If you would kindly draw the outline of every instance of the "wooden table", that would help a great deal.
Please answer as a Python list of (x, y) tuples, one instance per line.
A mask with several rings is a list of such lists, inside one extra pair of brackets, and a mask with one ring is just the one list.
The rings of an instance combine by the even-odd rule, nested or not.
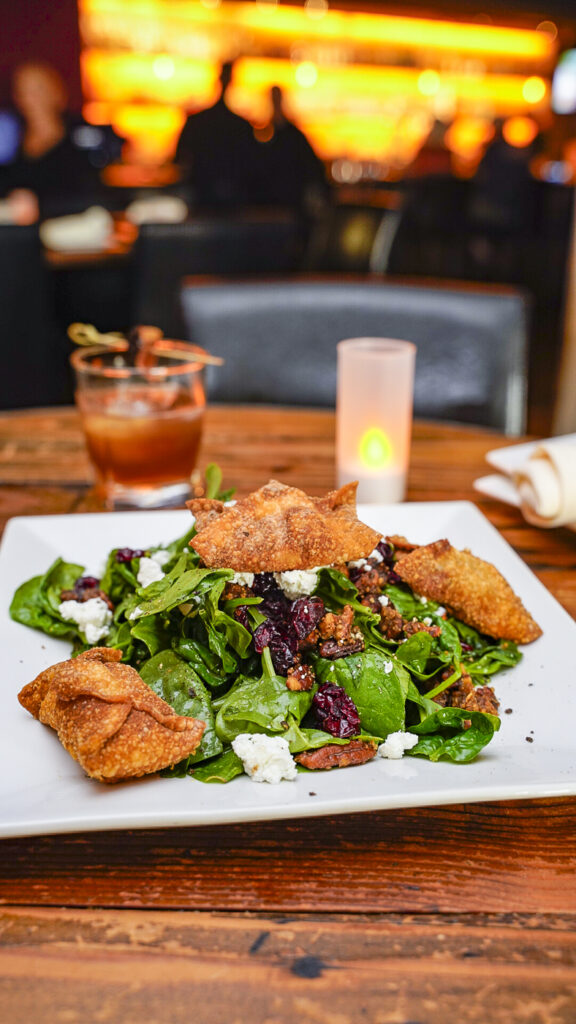
[[(3, 946), (0, 958), (0, 1017), (7, 1022), (123, 1022), (249, 1024), (417, 1024), (573, 1024), (576, 1019), (576, 800), (566, 798), (478, 804), (231, 826), (97, 833), (9, 840), (1, 842), (0, 891)], [(528, 526), (515, 510), (477, 498), (471, 481), (484, 471), (483, 453), (506, 439), (475, 429), (416, 423), (408, 497), (413, 500), (473, 499), (571, 614), (576, 614), (576, 535), (567, 530), (539, 531)], [(218, 460), (228, 483), (244, 494), (272, 476), (319, 493), (333, 485), (333, 416), (326, 412), (213, 408), (209, 412), (202, 461)], [(91, 476), (73, 410), (0, 415), (0, 514), (4, 522), (11, 515), (93, 510), (99, 506), (90, 491)]]

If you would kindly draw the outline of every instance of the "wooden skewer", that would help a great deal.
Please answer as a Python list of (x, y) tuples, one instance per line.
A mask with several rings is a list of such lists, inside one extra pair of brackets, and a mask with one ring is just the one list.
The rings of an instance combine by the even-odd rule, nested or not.
[[(104, 345), (113, 348), (128, 349), (128, 342), (122, 334), (114, 332), (100, 333), (92, 324), (73, 323), (68, 328), (68, 335), (75, 344), (82, 346)], [(224, 363), (223, 359), (183, 343), (163, 346), (160, 340), (153, 342), (153, 354), (168, 359), (181, 360), (186, 357), (192, 361), (208, 365), (220, 366)]]

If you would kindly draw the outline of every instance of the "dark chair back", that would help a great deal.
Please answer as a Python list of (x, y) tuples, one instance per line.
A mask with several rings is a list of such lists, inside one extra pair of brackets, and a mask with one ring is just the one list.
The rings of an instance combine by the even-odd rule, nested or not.
[(167, 337), (182, 337), (185, 328), (180, 305), (180, 285), (185, 276), (199, 274), (224, 276), (246, 274), (284, 273), (293, 269), (296, 260), (297, 230), (295, 220), (288, 214), (273, 213), (235, 218), (204, 217), (180, 224), (147, 224), (142, 226), (135, 248), (132, 323), (146, 323), (160, 326)]
[(189, 339), (225, 359), (225, 365), (213, 370), (209, 394), (213, 401), (276, 403), (292, 405), (334, 406), (336, 390), (336, 343), (344, 338), (366, 336), (406, 339), (416, 343), (415, 414), (421, 417), (475, 423), (517, 434), (524, 430), (526, 397), (526, 311), (524, 297), (510, 289), (449, 287), (433, 284), (297, 280), (254, 283), (236, 282), (213, 284), (187, 282), (182, 293)]
[(0, 408), (4, 410), (36, 406), (48, 406), (70, 401), (72, 394), (67, 357), (69, 344), (54, 324), (48, 274), (45, 267), (37, 227), (2, 225), (0, 229), (0, 344), (1, 360), (0, 387)]

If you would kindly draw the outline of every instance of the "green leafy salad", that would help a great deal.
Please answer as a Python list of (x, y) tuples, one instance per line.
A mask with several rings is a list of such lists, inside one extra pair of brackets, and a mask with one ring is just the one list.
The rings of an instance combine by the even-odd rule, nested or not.
[(513, 642), (496, 640), (457, 620), (436, 602), (415, 594), (394, 569), (399, 552), (384, 538), (367, 559), (300, 572), (252, 574), (205, 567), (191, 546), (195, 525), (173, 542), (144, 549), (115, 548), (110, 552), (100, 578), (85, 575), (84, 566), (57, 559), (47, 572), (19, 586), (9, 612), (19, 622), (72, 643), (75, 654), (97, 645), (116, 648), (152, 690), (178, 713), (204, 721), (206, 727), (196, 752), (164, 773), (208, 782), (228, 782), (246, 769), (237, 737), (261, 736), (285, 739), (295, 771), (361, 763), (375, 756), (409, 756), (463, 763), (473, 760), (499, 727), (498, 703), (489, 684), (492, 675), (517, 664), (522, 656)]

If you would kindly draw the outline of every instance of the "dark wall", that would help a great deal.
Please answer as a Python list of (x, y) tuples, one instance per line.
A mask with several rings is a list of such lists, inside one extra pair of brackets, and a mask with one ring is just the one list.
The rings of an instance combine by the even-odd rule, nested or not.
[(77, 0), (0, 0), (0, 105), (8, 103), (10, 78), (14, 67), (24, 60), (37, 59), (50, 63), (63, 75), (69, 90), (71, 110), (80, 110), (82, 100), (79, 65), (79, 54), (80, 50), (78, 24)]

